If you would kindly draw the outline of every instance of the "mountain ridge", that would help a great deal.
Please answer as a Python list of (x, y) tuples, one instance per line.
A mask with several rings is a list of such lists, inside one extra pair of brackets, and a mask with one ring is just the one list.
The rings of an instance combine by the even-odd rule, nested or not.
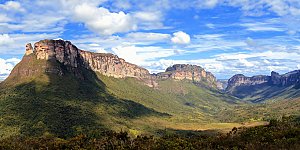
[[(258, 75), (250, 77), (248, 77), (242, 74), (237, 74), (232, 77), (228, 80), (228, 85), (226, 89), (226, 92), (231, 94), (237, 97), (244, 99), (244, 98), (249, 99), (255, 102), (262, 101), (269, 99), (274, 98), (281, 96), (285, 96), (282, 94), (292, 90), (296, 91), (299, 87), (300, 83), (300, 70), (295, 70), (281, 75), (278, 73), (274, 71), (272, 71), (270, 76), (264, 75)], [(297, 95), (296, 93), (291, 93), (288, 95), (292, 96)]]
[[(26, 60), (26, 56), (32, 55), (36, 56), (37, 60), (57, 61), (65, 65), (75, 68), (79, 66), (95, 71), (107, 76), (111, 76), (117, 78), (122, 78), (131, 77), (141, 79), (149, 86), (154, 87), (156, 86), (156, 79), (164, 79), (171, 78), (177, 80), (191, 80), (194, 82), (199, 82), (204, 81), (208, 83), (212, 87), (216, 87), (216, 77), (212, 73), (205, 71), (202, 67), (194, 65), (184, 64), (176, 64), (172, 66), (167, 68), (165, 72), (154, 74), (150, 74), (148, 70), (131, 63), (125, 61), (124, 59), (120, 58), (116, 55), (109, 53), (95, 53), (79, 49), (69, 41), (59, 40), (50, 40), (46, 39), (35, 43), (33, 48), (31, 43), (26, 44), (26, 49), (24, 57)], [(15, 74), (14, 73), (24, 76), (30, 76), (34, 70), (21, 70), (17, 73), (13, 69), (11, 75)], [(57, 68), (55, 69), (51, 68), (53, 69), (48, 69), (49, 72), (53, 72), (62, 75), (62, 71)]]

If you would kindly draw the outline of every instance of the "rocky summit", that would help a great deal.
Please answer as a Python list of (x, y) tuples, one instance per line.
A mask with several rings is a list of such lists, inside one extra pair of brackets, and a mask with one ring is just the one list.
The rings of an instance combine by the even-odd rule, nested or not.
[(35, 43), (33, 49), (30, 43), (26, 45), (26, 51), (25, 55), (34, 54), (37, 59), (45, 60), (49, 60), (54, 59), (65, 65), (73, 67), (83, 66), (88, 69), (91, 69), (104, 75), (111, 76), (118, 78), (130, 77), (143, 78), (148, 78), (150, 74), (147, 70), (136, 65), (128, 63), (123, 59), (115, 55), (111, 54), (98, 53), (94, 53), (78, 49), (75, 45), (68, 41), (58, 40), (42, 40), (36, 43)]
[(201, 67), (196, 65), (182, 64), (176, 64), (172, 66), (167, 68), (165, 72), (159, 73), (157, 75), (158, 78), (165, 79), (170, 78), (178, 80), (185, 80), (183, 79), (191, 80), (194, 82), (208, 81), (207, 82), (211, 85), (215, 85), (216, 81), (216, 80), (215, 76), (211, 73), (206, 71)]

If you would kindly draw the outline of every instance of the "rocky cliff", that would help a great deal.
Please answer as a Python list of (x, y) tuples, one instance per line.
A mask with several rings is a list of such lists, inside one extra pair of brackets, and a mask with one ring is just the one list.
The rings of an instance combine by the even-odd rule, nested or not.
[(228, 85), (226, 89), (227, 92), (232, 94), (238, 97), (243, 98), (247, 97), (256, 100), (261, 100), (265, 98), (269, 98), (282, 93), (287, 90), (290, 90), (289, 87), (296, 88), (300, 85), (300, 70), (297, 70), (281, 75), (278, 73), (273, 71), (270, 76), (262, 75), (250, 77), (247, 77), (241, 74), (239, 74), (235, 75), (228, 80)]
[(215, 76), (211, 73), (206, 71), (201, 67), (196, 65), (182, 64), (177, 64), (167, 68), (165, 72), (159, 73), (157, 74), (157, 78), (164, 79), (168, 78), (172, 78), (178, 80), (185, 80), (183, 79), (191, 80), (194, 82), (199, 82), (203, 81), (207, 82), (211, 85), (215, 86), (216, 82), (216, 80)]
[(150, 74), (147, 70), (136, 65), (127, 62), (123, 59), (117, 56), (112, 54), (98, 53), (94, 53), (78, 49), (75, 45), (68, 41), (58, 40), (42, 40), (34, 44), (34, 48), (32, 48), (31, 44), (26, 44), (26, 51), (25, 55), (31, 55), (31, 54), (35, 55), (38, 60), (56, 60), (64, 65), (69, 66), (76, 68), (79, 66), (82, 66), (86, 68), (102, 74), (108, 76), (112, 76), (118, 78), (130, 77), (143, 78), (149, 78)]
[(282, 75), (281, 75), (278, 73), (273, 71), (271, 72), (271, 76), (260, 75), (251, 77), (247, 77), (241, 74), (239, 74), (235, 75), (228, 80), (228, 84), (227, 91), (229, 91), (236, 87), (241, 86), (247, 86), (264, 84), (272, 86), (283, 86), (281, 87), (294, 85), (300, 82), (300, 70), (296, 70)]

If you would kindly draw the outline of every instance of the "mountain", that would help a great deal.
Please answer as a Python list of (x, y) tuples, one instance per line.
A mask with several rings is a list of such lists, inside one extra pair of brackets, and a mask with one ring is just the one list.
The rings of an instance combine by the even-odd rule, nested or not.
[(221, 79), (217, 80), (217, 88), (223, 91), (225, 91), (228, 85), (228, 80), (224, 79)]
[(239, 98), (240, 98), (254, 102), (259, 102), (264, 101), (268, 99), (282, 99), (299, 97), (300, 96), (299, 92), (300, 82), (300, 70), (296, 70), (282, 75), (276, 72), (271, 72), (271, 76), (260, 75), (251, 77), (247, 77), (241, 74), (239, 74), (235, 75), (228, 80), (228, 85), (226, 89), (226, 93), (227, 92)]
[(141, 133), (156, 133), (161, 130), (167, 129), (178, 130), (197, 130), (202, 128), (204, 124), (224, 122), (223, 116), (219, 115), (225, 110), (230, 113), (234, 113), (233, 106), (239, 103), (238, 99), (220, 92), (216, 88), (216, 80), (214, 76), (199, 66), (184, 64), (180, 64), (169, 67), (164, 73), (150, 74), (148, 70), (127, 62), (123, 59), (113, 54), (93, 53), (79, 49), (69, 41), (57, 40), (41, 40), (33, 45), (27, 43), (25, 55), (20, 63), (16, 65), (7, 79), (0, 83), (0, 136), (3, 138), (11, 136), (34, 136), (51, 135), (66, 138), (82, 133), (89, 134), (94, 134), (98, 131), (109, 130), (119, 131), (124, 130), (134, 134)]

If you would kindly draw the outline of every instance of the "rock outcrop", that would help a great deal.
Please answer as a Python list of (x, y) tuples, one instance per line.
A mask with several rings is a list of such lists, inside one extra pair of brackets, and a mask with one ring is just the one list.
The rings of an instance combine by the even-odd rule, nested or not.
[(270, 81), (270, 77), (269, 76), (259, 75), (260, 76), (247, 77), (241, 74), (236, 74), (238, 75), (235, 75), (228, 80), (228, 85), (226, 89), (226, 91), (232, 91), (235, 87), (242, 86), (249, 86), (263, 84), (268, 83)]
[[(282, 75), (276, 72), (271, 72), (271, 76), (259, 75), (260, 76), (247, 77), (243, 75), (239, 74), (234, 76), (228, 80), (228, 85), (226, 89), (226, 92), (240, 98), (246, 98), (254, 102), (258, 102), (262, 101), (266, 99), (275, 98), (273, 97), (281, 95), (286, 91), (290, 91), (286, 93), (291, 93), (300, 87), (300, 70), (296, 70)], [(293, 90), (290, 89), (295, 89)]]
[(207, 82), (212, 85), (215, 86), (216, 80), (215, 76), (211, 73), (206, 71), (201, 67), (196, 65), (182, 64), (177, 64), (167, 68), (165, 72), (159, 73), (158, 72), (157, 77), (163, 79), (172, 78), (178, 80), (185, 80), (183, 79), (191, 80), (194, 82), (199, 82), (203, 81)]
[(26, 55), (34, 54), (38, 60), (56, 60), (64, 65), (69, 66), (76, 68), (79, 66), (83, 66), (87, 69), (90, 69), (96, 72), (98, 72), (104, 75), (111, 76), (118, 78), (130, 77), (143, 78), (149, 78), (150, 74), (147, 70), (136, 65), (127, 62), (123, 59), (115, 55), (111, 54), (98, 53), (94, 53), (78, 49), (75, 45), (68, 41), (58, 40), (42, 40), (34, 44), (34, 48), (33, 51), (30, 43), (26, 45)]
[(270, 82), (272, 85), (285, 86), (289, 86), (293, 85), (298, 84), (300, 83), (300, 70), (296, 70), (282, 75), (278, 75), (280, 74), (273, 71), (271, 74), (271, 78), (270, 76), (271, 80)]
[(228, 80), (228, 86), (226, 90), (228, 91), (232, 91), (235, 87), (242, 86), (250, 86), (259, 85), (263, 84), (271, 86), (281, 86), (281, 87), (294, 85), (300, 83), (300, 70), (297, 70), (281, 75), (278, 73), (273, 71), (271, 72), (271, 76), (260, 75), (251, 77), (247, 77), (241, 74), (239, 74), (235, 75)]

